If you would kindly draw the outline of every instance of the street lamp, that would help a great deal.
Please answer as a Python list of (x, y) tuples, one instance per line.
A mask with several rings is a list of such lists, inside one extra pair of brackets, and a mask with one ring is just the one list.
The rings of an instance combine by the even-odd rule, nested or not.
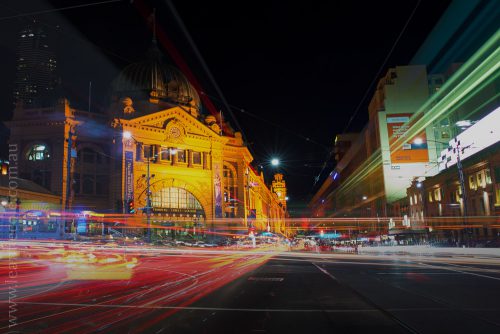
[[(457, 163), (457, 167), (459, 175), (459, 179), (462, 201), (463, 199), (463, 223), (465, 227), (463, 231), (467, 236), (467, 243), (470, 243), (470, 239), (469, 232), (468, 228), (465, 226), (468, 214), (467, 205), (467, 199), (465, 187), (465, 181), (462, 163), (460, 153), (462, 151), (470, 146), (462, 147), (460, 141), (455, 136), (455, 147), (453, 147), (448, 143), (432, 140), (426, 140), (428, 141), (448, 145), (448, 151), (452, 150), (456, 153)], [(418, 137), (413, 140), (414, 144), (419, 145), (423, 144), (422, 138)], [(460, 121), (464, 124), (456, 123), (457, 126), (469, 126), (471, 125), (470, 121)], [(418, 188), (422, 188), (422, 184), (420, 182), (416, 184)]]
[(271, 161), (271, 165), (274, 166), (278, 166), (280, 163), (279, 159), (275, 158), (274, 157)]

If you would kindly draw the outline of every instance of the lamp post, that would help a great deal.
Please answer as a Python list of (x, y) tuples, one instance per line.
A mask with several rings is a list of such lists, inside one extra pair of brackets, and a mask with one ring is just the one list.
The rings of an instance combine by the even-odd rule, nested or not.
[(245, 224), (248, 230), (250, 227), (248, 221), (249, 200), (249, 167), (247, 166), (245, 170), (245, 183), (244, 188), (245, 192), (244, 197), (244, 216)]
[[(459, 182), (461, 194), (463, 205), (463, 223), (464, 227), (462, 230), (462, 239), (466, 239), (467, 245), (470, 246), (470, 233), (466, 223), (468, 215), (467, 204), (467, 196), (465, 186), (465, 181), (462, 162), (461, 159), (461, 152), (466, 149), (470, 147), (470, 145), (464, 146), (466, 147), (461, 147), (461, 142), (455, 137), (454, 141), (456, 145), (453, 147), (448, 143), (432, 140), (428, 140), (426, 141), (447, 145), (448, 151), (452, 150), (456, 154), (458, 174), (459, 174)], [(425, 142), (420, 138), (415, 138), (413, 142), (417, 145), (423, 144)]]

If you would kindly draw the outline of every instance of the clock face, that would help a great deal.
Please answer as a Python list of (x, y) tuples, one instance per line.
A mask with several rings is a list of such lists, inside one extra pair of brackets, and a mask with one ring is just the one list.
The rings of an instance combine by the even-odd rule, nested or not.
[(177, 127), (172, 127), (169, 132), (171, 137), (176, 138), (180, 137), (181, 133), (180, 129)]

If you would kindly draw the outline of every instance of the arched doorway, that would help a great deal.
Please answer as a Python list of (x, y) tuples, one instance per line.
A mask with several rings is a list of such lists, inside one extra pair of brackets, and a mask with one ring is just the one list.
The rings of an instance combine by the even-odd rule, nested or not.
[(157, 218), (153, 218), (153, 224), (157, 224), (161, 225), (165, 228), (164, 235), (170, 234), (173, 238), (177, 235), (190, 235), (194, 237), (203, 233), (205, 220), (206, 215), (200, 201), (190, 192), (183, 188), (175, 187), (164, 187), (152, 193), (151, 199), (153, 215)]

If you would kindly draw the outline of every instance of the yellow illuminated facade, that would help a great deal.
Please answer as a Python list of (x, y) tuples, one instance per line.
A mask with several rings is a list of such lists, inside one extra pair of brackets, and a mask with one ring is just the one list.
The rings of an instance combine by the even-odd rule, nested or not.
[(149, 197), (151, 201), (150, 220), (152, 227), (169, 226), (244, 231), (252, 227), (258, 230), (269, 229), (274, 232), (284, 233), (284, 209), (277, 195), (266, 186), (263, 177), (251, 168), (252, 157), (239, 132), (235, 132), (220, 114), (211, 115), (204, 109), (197, 92), (179, 70), (163, 62), (159, 51), (154, 45), (145, 60), (126, 67), (112, 83), (112, 101), (105, 115), (73, 109), (67, 99), (61, 99), (51, 108), (26, 109), (21, 105), (17, 106), (9, 126), (11, 133), (10, 144), (16, 147), (18, 158), (18, 170), (20, 177), (35, 181), (62, 199), (62, 208), (74, 210), (91, 210), (97, 212), (146, 214), (149, 181)]

